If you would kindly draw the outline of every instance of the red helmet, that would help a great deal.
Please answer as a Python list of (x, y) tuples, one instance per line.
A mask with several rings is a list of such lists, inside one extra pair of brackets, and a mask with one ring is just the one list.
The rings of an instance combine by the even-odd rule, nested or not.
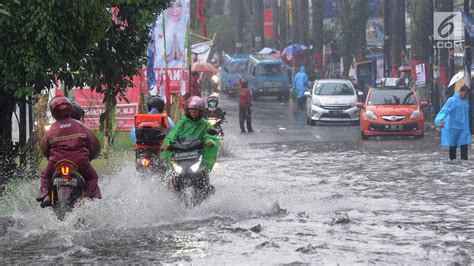
[(49, 106), (52, 116), (57, 120), (64, 118), (70, 117), (72, 113), (73, 109), (72, 105), (68, 98), (67, 98), (63, 96), (56, 96), (50, 101)]
[(189, 113), (189, 109), (197, 109), (201, 112), (199, 112), (199, 116), (196, 120), (198, 120), (202, 118), (205, 108), (205, 104), (204, 100), (200, 97), (196, 96), (193, 96), (188, 99), (186, 104), (185, 115), (189, 118), (193, 120), (194, 120), (190, 115)]

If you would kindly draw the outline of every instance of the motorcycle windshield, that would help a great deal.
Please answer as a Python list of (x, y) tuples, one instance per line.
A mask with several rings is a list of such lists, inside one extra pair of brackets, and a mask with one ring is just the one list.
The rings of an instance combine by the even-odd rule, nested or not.
[(191, 151), (199, 149), (202, 149), (204, 146), (202, 141), (187, 137), (181, 139), (176, 142), (170, 143), (169, 147), (171, 151)]

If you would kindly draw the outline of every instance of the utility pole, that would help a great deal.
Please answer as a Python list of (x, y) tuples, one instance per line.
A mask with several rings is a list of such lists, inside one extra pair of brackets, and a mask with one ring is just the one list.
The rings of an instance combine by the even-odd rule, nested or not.
[(257, 52), (264, 48), (264, 5), (263, 0), (253, 0), (254, 8), (254, 19), (255, 25), (254, 23), (255, 31), (255, 45), (256, 51), (254, 52)]
[(401, 26), (405, 23), (404, 16), (405, 8), (404, 1), (390, 1), (390, 13), (389, 17), (390, 21), (390, 30), (391, 34), (389, 40), (390, 56), (390, 60), (389, 60), (391, 64), (390, 69), (391, 69), (390, 76), (394, 77), (398, 77), (399, 73), (398, 69), (401, 64), (402, 40), (402, 31), (406, 28)]
[(240, 1), (231, 1), (231, 8), (234, 19), (235, 24), (234, 29), (236, 43), (235, 46), (235, 54), (239, 54), (243, 53), (243, 30), (245, 25), (244, 18), (244, 4), (240, 3)]
[(324, 23), (323, 25), (324, 20), (323, 16), (324, 0), (312, 0), (312, 40), (315, 63), (315, 66), (321, 76), (323, 73), (322, 69), (323, 59), (323, 50), (324, 38), (323, 40), (324, 32)]
[(386, 77), (390, 77), (391, 75), (390, 71), (391, 65), (390, 58), (391, 30), (391, 22), (390, 15), (391, 17), (390, 6), (390, 2), (393, 2), (393, 0), (384, 0), (383, 2), (384, 18), (384, 76)]
[[(449, 83), (449, 77), (452, 76), (448, 66), (450, 66), (449, 61), (449, 49), (445, 48), (440, 48), (442, 49), (438, 49), (439, 58), (439, 62), (440, 68), (439, 67), (440, 76), (439, 81), (440, 79), (440, 106), (444, 105), (444, 104), (448, 97), (446, 93), (447, 87)], [(444, 12), (453, 12), (453, 0), (438, 0), (437, 5), (437, 11)]]
[[(472, 62), (471, 53), (471, 42), (469, 32), (465, 31), (465, 69), (464, 73), (465, 77), (464, 78), (468, 87), (471, 88), (471, 66)], [(472, 106), (474, 98), (473, 94), (471, 93), (469, 97), (469, 114), (470, 120), (469, 118), (469, 123), (471, 134), (474, 133), (473, 130), (473, 124), (472, 120), (473, 114), (473, 110)], [(469, 0), (464, 0), (464, 12), (469, 18), (470, 16), (470, 9)]]

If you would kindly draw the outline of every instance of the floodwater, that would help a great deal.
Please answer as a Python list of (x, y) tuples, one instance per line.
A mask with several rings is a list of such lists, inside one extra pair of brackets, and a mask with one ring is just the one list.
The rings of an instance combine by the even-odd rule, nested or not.
[[(188, 209), (170, 192), (161, 186), (158, 178), (140, 176), (135, 173), (132, 156), (126, 159), (115, 175), (100, 178), (103, 200), (90, 201), (77, 208), (62, 223), (57, 220), (51, 210), (41, 209), (34, 201), (38, 181), (22, 182), (17, 193), (6, 193), (0, 204), (12, 208), (7, 214), (17, 222), (0, 241), (0, 258), (3, 263), (79, 262), (88, 263), (178, 263), (209, 264), (337, 263), (348, 264), (358, 263), (435, 264), (472, 264), (474, 256), (474, 194), (473, 169), (471, 161), (447, 162), (447, 151), (440, 149), (436, 138), (391, 140), (287, 141), (270, 141), (269, 123), (259, 126), (253, 136), (237, 133), (235, 124), (229, 127), (217, 167), (211, 174), (211, 182), (216, 186), (216, 193), (195, 209)], [(303, 134), (323, 136), (328, 132), (343, 131), (352, 136), (358, 133), (357, 127), (343, 126), (302, 127)]]

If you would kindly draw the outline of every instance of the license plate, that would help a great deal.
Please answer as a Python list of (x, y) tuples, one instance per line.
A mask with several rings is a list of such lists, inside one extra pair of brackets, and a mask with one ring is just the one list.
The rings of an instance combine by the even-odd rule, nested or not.
[(272, 88), (268, 91), (273, 92), (279, 92), (279, 88)]
[(337, 115), (342, 115), (343, 113), (343, 111), (330, 111), (330, 114)]
[(199, 152), (197, 151), (193, 151), (189, 152), (185, 152), (175, 153), (174, 155), (174, 159), (177, 160), (193, 159), (199, 157)]
[(403, 125), (399, 124), (389, 125), (385, 124), (387, 125), (384, 125), (385, 130), (394, 131), (399, 131), (403, 130)]

